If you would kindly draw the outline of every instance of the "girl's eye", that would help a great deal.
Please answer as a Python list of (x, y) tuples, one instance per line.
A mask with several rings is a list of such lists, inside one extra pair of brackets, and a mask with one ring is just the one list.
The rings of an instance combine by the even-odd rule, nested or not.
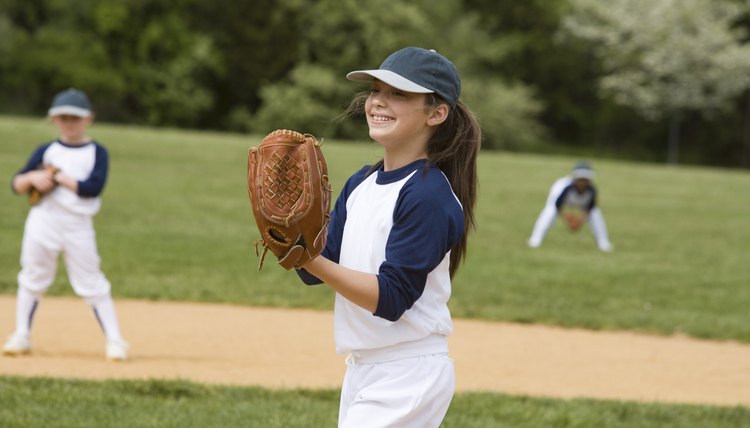
[(371, 88), (370, 93), (373, 94), (379, 93), (379, 89), (373, 88)]
[(400, 97), (404, 97), (406, 94), (403, 92), (398, 91), (394, 91), (391, 93), (395, 96)]

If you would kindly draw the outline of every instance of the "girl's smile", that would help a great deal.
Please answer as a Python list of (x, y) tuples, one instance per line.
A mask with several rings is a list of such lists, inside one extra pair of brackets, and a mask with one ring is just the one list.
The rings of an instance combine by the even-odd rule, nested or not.
[(381, 124), (394, 121), (394, 119), (390, 117), (382, 115), (375, 114), (371, 116), (370, 115), (371, 122), (374, 124)]

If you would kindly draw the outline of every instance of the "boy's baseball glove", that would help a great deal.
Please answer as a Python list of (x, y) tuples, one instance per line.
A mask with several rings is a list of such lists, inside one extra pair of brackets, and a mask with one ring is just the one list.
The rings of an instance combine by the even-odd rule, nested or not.
[(300, 267), (321, 253), (325, 246), (330, 215), (331, 189), (328, 179), (327, 166), (320, 147), (321, 143), (312, 135), (281, 129), (272, 132), (264, 138), (258, 147), (250, 147), (248, 155), (248, 191), (253, 212), (262, 239), (255, 242), (257, 256), (259, 243), (263, 248), (258, 269), (262, 268), (265, 255), (268, 249), (279, 259), (278, 263), (287, 270)]
[[(35, 205), (42, 199), (43, 193), (39, 190), (33, 187), (29, 190), (28, 197), (28, 201), (29, 205)], [(46, 166), (39, 169), (44, 169), (48, 171), (53, 175), (59, 172), (59, 168), (51, 166)]]

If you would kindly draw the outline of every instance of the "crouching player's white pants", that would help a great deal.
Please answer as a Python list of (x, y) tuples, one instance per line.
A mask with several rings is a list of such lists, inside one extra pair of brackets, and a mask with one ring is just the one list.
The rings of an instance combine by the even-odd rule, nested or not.
[(602, 212), (598, 207), (594, 207), (589, 214), (588, 222), (590, 226), (598, 246), (601, 251), (609, 251), (612, 249), (612, 245), (609, 240), (605, 221)]
[(447, 412), (455, 390), (455, 374), (453, 361), (446, 353), (413, 357), (381, 362), (370, 362), (366, 359), (358, 360), (351, 355), (347, 360), (347, 368), (341, 394), (339, 417), (339, 427), (353, 428), (382, 427), (438, 427)]

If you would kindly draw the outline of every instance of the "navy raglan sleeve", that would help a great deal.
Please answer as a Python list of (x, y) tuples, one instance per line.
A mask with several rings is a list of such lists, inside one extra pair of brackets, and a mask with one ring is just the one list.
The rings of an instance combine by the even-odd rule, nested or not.
[[(349, 178), (345, 184), (334, 205), (330, 218), (326, 246), (321, 255), (334, 262), (338, 263), (340, 259), (340, 252), (344, 228), (347, 216), (346, 204), (349, 196), (356, 187), (366, 178), (369, 167), (366, 166)], [(320, 284), (322, 281), (302, 268), (295, 271), (305, 284), (310, 285)]]
[(108, 173), (108, 154), (105, 148), (99, 144), (95, 143), (96, 150), (95, 155), (95, 164), (91, 174), (88, 178), (78, 183), (78, 195), (82, 197), (95, 197), (101, 194), (105, 184)]
[(26, 173), (30, 171), (38, 168), (43, 162), (44, 154), (51, 143), (47, 143), (39, 146), (36, 149), (32, 154), (23, 168), (17, 172), (11, 180), (11, 190), (16, 193), (15, 189), (13, 186), (13, 178), (18, 175)]
[(390, 321), (397, 321), (414, 303), (423, 293), (427, 276), (443, 259), (464, 233), (463, 210), (454, 195), (447, 180), (439, 170), (431, 169), (426, 178), (419, 170), (402, 189), (394, 211), (394, 222), (386, 245), (385, 260), (381, 265), (377, 276), (379, 289), (379, 298), (375, 315)]
[(597, 192), (596, 188), (592, 185), (591, 184), (590, 189), (590, 190), (592, 194), (591, 199), (589, 203), (586, 208), (587, 212), (589, 212), (596, 206), (597, 200)]

